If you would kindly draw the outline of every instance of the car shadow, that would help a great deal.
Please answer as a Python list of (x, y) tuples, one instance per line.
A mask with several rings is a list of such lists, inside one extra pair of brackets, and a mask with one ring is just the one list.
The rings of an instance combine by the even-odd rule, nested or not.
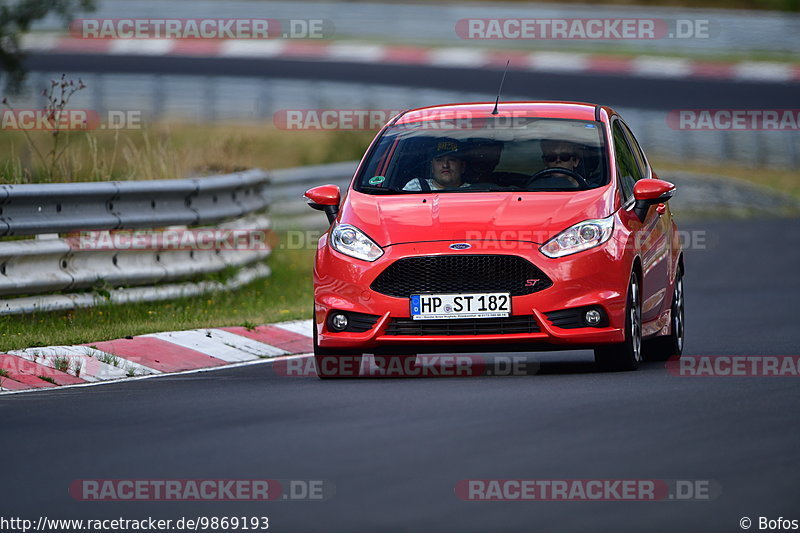
[[(359, 378), (403, 378), (456, 378), (479, 377), (526, 377), (544, 375), (569, 375), (602, 373), (596, 366), (592, 352), (584, 350), (549, 352), (481, 354), (428, 354), (396, 360), (383, 359), (379, 356), (365, 355)], [(644, 362), (640, 368), (654, 367), (660, 364)]]

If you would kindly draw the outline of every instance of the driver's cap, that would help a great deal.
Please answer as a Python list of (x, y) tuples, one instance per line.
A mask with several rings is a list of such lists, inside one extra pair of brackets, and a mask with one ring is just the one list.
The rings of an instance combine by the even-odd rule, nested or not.
[(447, 155), (459, 157), (463, 157), (463, 155), (460, 143), (454, 139), (444, 138), (437, 141), (434, 152), (433, 158), (441, 157)]

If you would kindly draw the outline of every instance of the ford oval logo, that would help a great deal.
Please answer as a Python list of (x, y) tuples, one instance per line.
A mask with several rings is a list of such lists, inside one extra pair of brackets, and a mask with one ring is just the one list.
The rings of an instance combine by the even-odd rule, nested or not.
[(454, 243), (449, 246), (450, 249), (457, 250), (463, 250), (471, 248), (471, 245), (467, 243)]

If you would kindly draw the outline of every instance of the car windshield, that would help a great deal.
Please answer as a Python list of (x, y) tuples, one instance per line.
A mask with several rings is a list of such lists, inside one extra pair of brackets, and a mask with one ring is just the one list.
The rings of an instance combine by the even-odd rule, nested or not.
[(386, 129), (355, 182), (356, 190), (369, 194), (403, 194), (437, 192), (536, 191), (577, 191), (604, 186), (608, 181), (604, 153), (604, 139), (601, 123), (592, 121), (528, 117), (492, 117), (479, 119), (428, 120), (396, 125)]

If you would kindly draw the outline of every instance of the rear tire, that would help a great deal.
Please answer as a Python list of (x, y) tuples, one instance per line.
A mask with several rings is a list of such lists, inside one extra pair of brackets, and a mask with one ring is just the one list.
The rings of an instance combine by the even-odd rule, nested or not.
[(313, 336), (313, 341), (315, 365), (316, 372), (319, 379), (337, 379), (354, 378), (359, 376), (363, 355), (352, 350), (323, 348), (318, 345), (316, 325), (314, 325)]
[(684, 344), (684, 299), (683, 272), (679, 267), (675, 278), (673, 296), (671, 308), (671, 315), (670, 334), (653, 339), (645, 342), (644, 347), (645, 348), (644, 355), (647, 360), (652, 361), (665, 361), (674, 356), (681, 356)]
[(628, 371), (637, 369), (642, 358), (642, 325), (640, 281), (638, 273), (633, 271), (629, 284), (625, 314), (626, 318), (625, 325), (625, 340), (621, 343), (597, 347), (594, 351), (596, 365), (600, 371)]

